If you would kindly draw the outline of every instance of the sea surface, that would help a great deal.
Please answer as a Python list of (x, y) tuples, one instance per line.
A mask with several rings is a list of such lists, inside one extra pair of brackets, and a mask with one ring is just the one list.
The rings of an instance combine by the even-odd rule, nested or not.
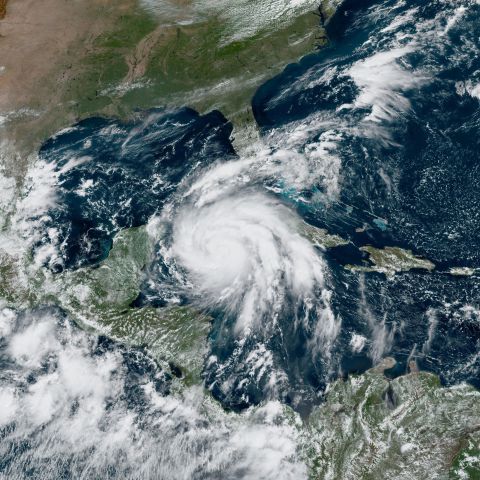
[[(306, 57), (260, 87), (251, 102), (261, 138), (240, 152), (231, 144), (232, 126), (220, 111), (201, 115), (190, 109), (141, 111), (130, 122), (90, 117), (45, 141), (28, 181), (21, 218), (36, 262), (56, 275), (81, 268), (96, 268), (108, 255), (117, 232), (146, 224), (155, 234), (154, 255), (144, 271), (139, 295), (130, 308), (189, 306), (211, 316), (212, 323), (202, 377), (210, 396), (224, 408), (205, 414), (200, 387), (178, 397), (170, 394), (171, 377), (155, 365), (147, 350), (137, 350), (79, 330), (60, 309), (52, 307), (19, 310), (3, 309), (0, 318), (1, 403), (8, 406), (0, 413), (0, 476), (7, 478), (191, 478), (306, 478), (305, 465), (295, 456), (296, 430), (282, 415), (285, 404), (301, 418), (322, 402), (332, 380), (363, 372), (390, 356), (398, 363), (386, 374), (392, 377), (407, 373), (409, 362), (438, 375), (445, 386), (466, 382), (480, 388), (480, 4), (475, 1), (344, 1), (326, 27), (331, 44)], [(435, 264), (434, 271), (416, 269), (389, 274), (345, 268), (369, 265), (364, 246), (402, 248)], [(344, 238), (345, 244), (326, 248), (311, 242), (307, 233), (313, 227)], [(468, 275), (452, 275), (451, 268), (469, 268)]]

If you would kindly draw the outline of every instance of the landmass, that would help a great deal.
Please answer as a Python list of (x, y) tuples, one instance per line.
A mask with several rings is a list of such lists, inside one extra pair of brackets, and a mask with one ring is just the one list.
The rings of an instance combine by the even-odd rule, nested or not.
[(123, 230), (117, 235), (107, 258), (96, 267), (82, 268), (74, 271), (66, 270), (60, 274), (52, 274), (49, 270), (36, 268), (29, 256), (19, 259), (10, 257), (0, 251), (0, 271), (2, 278), (0, 285), (0, 297), (7, 308), (35, 309), (38, 305), (49, 305), (61, 307), (82, 329), (107, 336), (130, 346), (146, 348), (159, 365), (167, 371), (179, 372), (187, 385), (201, 383), (200, 376), (207, 347), (207, 337), (212, 319), (190, 307), (180, 306), (135, 308), (131, 305), (139, 294), (143, 268), (151, 261), (152, 242), (144, 226)]
[(6, 12), (7, 0), (0, 0), (0, 20), (6, 17)]
[(424, 270), (431, 272), (435, 269), (435, 264), (428, 259), (424, 259), (414, 255), (412, 251), (396, 247), (386, 247), (382, 249), (376, 248), (372, 246), (364, 246), (359, 249), (369, 254), (369, 260), (374, 264), (370, 266), (356, 265), (347, 265), (346, 268), (353, 271), (370, 272), (376, 272), (383, 273), (387, 276), (392, 276), (399, 272), (405, 272), (413, 269)]
[[(15, 210), (15, 199), (22, 186), (28, 168), (36, 159), (35, 152), (44, 139), (75, 121), (94, 115), (128, 118), (138, 109), (159, 106), (175, 109), (187, 104), (201, 112), (218, 109), (234, 123), (236, 139), (255, 134), (255, 123), (250, 110), (250, 101), (257, 87), (292, 62), (327, 42), (324, 26), (335, 11), (336, 2), (305, 0), (290, 5), (278, 0), (217, 4), (202, 0), (154, 2), (135, 0), (85, 0), (81, 2), (10, 0), (8, 13), (0, 23), (0, 121), (1, 169), (9, 195), (1, 205), (2, 229), (7, 229)], [(107, 259), (99, 267), (54, 275), (35, 264), (29, 252), (14, 253), (2, 248), (0, 258), (0, 294), (11, 307), (32, 308), (40, 304), (60, 305), (80, 325), (134, 345), (147, 346), (161, 363), (176, 361), (187, 378), (198, 380), (210, 319), (189, 308), (132, 308), (131, 304), (138, 294), (141, 273), (151, 253), (148, 236), (142, 227), (119, 232)], [(318, 229), (314, 238), (325, 246), (341, 242), (340, 238)], [(6, 0), (0, 2), (0, 13), (5, 14)], [(16, 239), (3, 237), (5, 247)], [(196, 352), (193, 356), (181, 357), (186, 350)], [(166, 352), (164, 344), (169, 344), (170, 353)]]
[(55, 303), (60, 305), (83, 326), (93, 328), (121, 342), (146, 348), (155, 359), (164, 369), (181, 374), (187, 384), (201, 384), (200, 376), (207, 349), (207, 336), (210, 329), (210, 318), (191, 307), (172, 306), (164, 308), (143, 307), (139, 308), (130, 306), (140, 293), (140, 284), (144, 267), (151, 261), (151, 252), (152, 244), (145, 227), (126, 229), (117, 235), (108, 257), (96, 268), (86, 268), (73, 271), (66, 271), (55, 279)]
[(324, 403), (314, 410), (306, 423), (305, 453), (314, 479), (350, 480), (365, 479), (434, 479), (476, 479), (480, 470), (480, 392), (465, 384), (447, 388), (442, 387), (437, 376), (426, 372), (416, 371), (390, 380), (384, 375), (383, 368), (374, 368), (361, 375), (354, 375), (345, 380), (338, 380), (331, 385)]
[(472, 276), (477, 270), (478, 269), (466, 267), (452, 267), (449, 271), (450, 274), (456, 276)]
[(9, 13), (0, 24), (0, 140), (3, 152), (2, 159), (7, 174), (21, 181), (28, 163), (28, 157), (44, 139), (73, 122), (92, 115), (128, 117), (137, 109), (157, 106), (176, 108), (186, 105), (203, 112), (218, 108), (236, 126), (235, 137), (239, 143), (244, 135), (256, 135), (250, 107), (251, 98), (258, 86), (293, 62), (327, 42), (323, 25), (334, 12), (330, 2), (323, 2), (319, 10), (317, 1), (305, 0), (287, 8), (278, 0), (257, 3), (239, 2), (241, 8), (217, 7), (203, 0), (160, 2), (139, 2), (135, 0), (85, 0), (81, 2), (14, 0), (9, 3)]
[[(90, 115), (129, 117), (135, 109), (161, 105), (171, 109), (186, 104), (202, 112), (218, 107), (235, 124), (236, 131), (254, 135), (249, 104), (254, 90), (286, 65), (326, 42), (322, 25), (329, 21), (337, 2), (323, 1), (318, 12), (311, 1), (287, 15), (280, 11), (274, 22), (263, 20), (249, 25), (256, 12), (246, 21), (229, 8), (213, 16), (205, 2), (172, 1), (169, 11), (149, 10), (148, 5), (131, 0), (85, 0), (81, 3), (58, 0), (11, 0), (6, 16), (6, 0), (0, 0), (0, 130), (1, 162), (6, 175), (14, 179), (9, 189), (21, 184), (32, 154), (42, 141), (63, 126)], [(410, 373), (391, 380), (384, 373), (395, 364), (392, 359), (386, 359), (372, 370), (331, 383), (323, 403), (303, 420), (287, 406), (279, 406), (281, 421), (295, 423), (302, 438), (300, 452), (310, 468), (311, 478), (349, 479), (418, 478), (475, 478), (480, 468), (480, 392), (464, 384), (444, 389), (436, 376), (410, 367)], [(54, 274), (34, 264), (29, 251), (18, 257), (4, 250), (16, 240), (5, 240), (0, 251), (0, 305), (23, 310), (41, 305), (58, 305), (86, 330), (102, 333), (133, 346), (146, 348), (161, 366), (177, 377), (184, 387), (199, 389), (211, 318), (190, 307), (138, 308), (132, 305), (139, 294), (143, 271), (152, 257), (152, 242), (145, 226), (124, 230), (116, 236), (108, 257), (94, 268), (86, 268)], [(345, 267), (355, 271), (384, 273), (388, 276), (414, 269), (433, 271), (436, 265), (402, 248), (362, 246), (372, 265)], [(349, 240), (306, 224), (300, 233), (323, 250), (349, 244)], [(261, 405), (239, 415), (226, 411), (205, 391), (204, 409), (233, 423), (262, 411)], [(241, 22), (248, 34), (237, 36), (231, 22)], [(472, 275), (471, 269), (451, 268), (451, 275)], [(275, 10), (275, 1), (263, 2), (266, 11)], [(0, 218), (2, 229), (9, 219)]]
[(351, 243), (347, 240), (338, 235), (329, 233), (326, 229), (316, 227), (309, 225), (305, 223), (302, 227), (302, 233), (311, 243), (324, 249), (332, 248), (343, 245)]

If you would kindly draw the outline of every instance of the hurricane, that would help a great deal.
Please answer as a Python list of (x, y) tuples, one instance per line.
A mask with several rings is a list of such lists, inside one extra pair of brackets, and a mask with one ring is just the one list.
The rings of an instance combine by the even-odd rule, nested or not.
[[(127, 1), (116, 9), (106, 0), (84, 12), (91, 20), (80, 69), (69, 50), (58, 85), (69, 85), (64, 97), (52, 99), (33, 115), (0, 110), (0, 254), (0, 479), (28, 478), (241, 480), (478, 478), (480, 398), (480, 136), (480, 3), (474, 0), (269, 1)], [(10, 29), (21, 23), (13, 0)], [(19, 136), (36, 142), (20, 152)], [(9, 79), (9, 65), (0, 77)]]

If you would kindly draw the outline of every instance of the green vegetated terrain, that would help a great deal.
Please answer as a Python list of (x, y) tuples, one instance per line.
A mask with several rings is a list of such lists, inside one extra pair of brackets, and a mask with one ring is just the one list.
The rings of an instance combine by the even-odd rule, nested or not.
[[(191, 106), (202, 112), (217, 108), (240, 129), (251, 126), (253, 122), (249, 109), (251, 97), (258, 86), (284, 67), (325, 42), (319, 19), (313, 12), (304, 13), (277, 28), (266, 28), (247, 38), (224, 42), (226, 26), (224, 18), (214, 16), (187, 24), (162, 25), (158, 18), (136, 4), (123, 10), (109, 29), (89, 37), (83, 47), (74, 44), (54, 67), (56, 80), (65, 78), (47, 101), (43, 96), (35, 107), (48, 107), (41, 118), (25, 123), (31, 130), (29, 140), (34, 144), (74, 120), (97, 114), (128, 117), (137, 109), (161, 105), (168, 107)], [(385, 376), (384, 367), (333, 382), (325, 396), (325, 403), (315, 408), (309, 417), (298, 423), (301, 453), (309, 465), (312, 479), (480, 479), (480, 393), (470, 386), (442, 387), (437, 376), (415, 371), (392, 380)], [(97, 266), (54, 275), (44, 269), (36, 269), (28, 256), (20, 262), (0, 250), (0, 307), (27, 308), (48, 304), (60, 306), (84, 328), (103, 333), (132, 346), (145, 347), (161, 365), (180, 375), (182, 384), (188, 387), (201, 384), (201, 373), (206, 351), (211, 318), (191, 307), (137, 308), (131, 305), (139, 294), (144, 270), (151, 260), (153, 248), (147, 229), (144, 225), (118, 233), (108, 257)], [(413, 253), (393, 247), (380, 250), (368, 246), (362, 248), (369, 256), (372, 266), (351, 268), (393, 274), (411, 269), (433, 270), (435, 266), (430, 261), (416, 257)], [(303, 234), (321, 248), (332, 248), (347, 244), (347, 240), (321, 229), (306, 226)], [(332, 3), (322, 2), (322, 10), (326, 19), (334, 13)]]
[(363, 374), (334, 382), (327, 395), (325, 404), (316, 408), (308, 420), (305, 453), (311, 468), (312, 478), (345, 480), (368, 479), (478, 479), (480, 472), (480, 393), (472, 387), (464, 385), (447, 388), (441, 386), (438, 377), (429, 373), (416, 371), (391, 380), (386, 378), (381, 368), (374, 368)]
[(238, 127), (252, 124), (250, 101), (257, 87), (286, 66), (326, 42), (319, 18), (313, 11), (292, 19), (290, 23), (279, 28), (261, 31), (249, 38), (223, 43), (226, 27), (225, 20), (216, 16), (186, 25), (157, 25), (156, 19), (147, 13), (139, 10), (120, 17), (115, 31), (104, 33), (95, 40), (91, 53), (86, 56), (80, 74), (66, 91), (66, 101), (75, 102), (74, 109), (76, 116), (81, 117), (97, 112), (123, 116), (138, 108), (146, 108), (156, 105), (175, 107), (186, 105), (194, 108), (201, 112), (218, 109)]
[(137, 308), (131, 305), (139, 294), (143, 268), (151, 261), (151, 240), (146, 231), (146, 227), (138, 227), (124, 230), (117, 234), (108, 257), (97, 266), (82, 268), (74, 271), (66, 270), (59, 274), (53, 274), (46, 269), (39, 269), (34, 266), (31, 258), (15, 259), (2, 252), (0, 259), (0, 308), (4, 307), (26, 309), (49, 305), (60, 307), (85, 330), (104, 334), (116, 340), (131, 346), (146, 348), (164, 369), (180, 372), (186, 386), (202, 382), (200, 377), (207, 346), (207, 338), (210, 327), (210, 318), (191, 307), (171, 306), (164, 308), (145, 307)]
[[(289, 65), (327, 42), (318, 12), (314, 8), (290, 17), (279, 23), (266, 24), (264, 28), (245, 38), (238, 39), (227, 37), (236, 20), (212, 13), (194, 18), (191, 22), (182, 21), (181, 13), (174, 21), (153, 14), (135, 0), (112, 0), (104, 4), (97, 5), (95, 0), (88, 0), (85, 6), (85, 16), (112, 18), (101, 31), (83, 32), (77, 41), (60, 50), (48, 68), (48, 74), (25, 104), (17, 105), (28, 113), (11, 117), (5, 129), (7, 139), (16, 138), (26, 152), (33, 150), (39, 143), (59, 129), (87, 116), (100, 115), (127, 118), (136, 110), (160, 106), (168, 108), (191, 107), (202, 113), (217, 108), (237, 127), (237, 132), (251, 130), (254, 125), (250, 107), (251, 99), (257, 87)], [(329, 2), (324, 3), (325, 19), (334, 12)]]
[(359, 249), (369, 255), (369, 261), (374, 265), (368, 266), (347, 265), (346, 268), (354, 271), (373, 272), (379, 272), (391, 277), (396, 273), (408, 271), (414, 269), (419, 270), (423, 270), (431, 272), (435, 269), (435, 264), (429, 260), (418, 257), (412, 251), (403, 249), (398, 247), (387, 247), (380, 249), (370, 246), (364, 246)]
[(201, 382), (200, 375), (206, 350), (206, 341), (210, 325), (210, 319), (193, 308), (176, 306), (161, 308), (150, 307), (138, 308), (130, 306), (139, 294), (143, 268), (151, 259), (151, 241), (144, 227), (126, 229), (116, 236), (113, 247), (108, 257), (96, 268), (81, 269), (74, 272), (65, 272), (59, 282), (68, 286), (56, 299), (78, 322), (88, 324), (93, 318), (95, 327), (112, 337), (128, 344), (147, 348), (159, 363), (171, 369), (179, 369), (187, 384)]

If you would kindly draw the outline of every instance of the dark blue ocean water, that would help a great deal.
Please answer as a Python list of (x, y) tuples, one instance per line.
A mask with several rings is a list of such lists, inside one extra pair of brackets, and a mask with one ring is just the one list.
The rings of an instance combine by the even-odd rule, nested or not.
[[(337, 376), (367, 370), (377, 358), (367, 349), (355, 354), (349, 345), (353, 333), (364, 336), (372, 346), (377, 342), (381, 357), (391, 355), (400, 363), (393, 374), (405, 373), (408, 359), (416, 359), (419, 367), (439, 374), (446, 384), (468, 381), (480, 387), (480, 276), (455, 277), (447, 273), (451, 267), (480, 267), (480, 102), (474, 86), (480, 85), (480, 5), (472, 4), (459, 13), (457, 5), (439, 2), (345, 1), (327, 27), (331, 45), (293, 65), (258, 89), (251, 104), (263, 137), (267, 139), (272, 132), (315, 116), (324, 121), (305, 138), (305, 148), (319, 139), (326, 129), (337, 131), (341, 137), (336, 151), (341, 160), (341, 189), (337, 197), (325, 203), (312, 200), (324, 188), (320, 183), (301, 192), (302, 201), (277, 194), (307, 222), (351, 240), (351, 244), (324, 252), (330, 270), (333, 310), (343, 321), (329, 368), (321, 356), (315, 359), (307, 349), (310, 332), (293, 326), (293, 311), (284, 311), (280, 320), (281, 335), (265, 340), (277, 366), (287, 373), (288, 382), (280, 387), (279, 398), (302, 409), (320, 400), (325, 385)], [(107, 256), (113, 237), (120, 229), (145, 224), (172, 196), (180, 184), (210, 164), (236, 158), (230, 140), (231, 126), (218, 111), (202, 116), (184, 108), (176, 112), (152, 111), (138, 113), (138, 119), (128, 123), (98, 118), (83, 120), (72, 129), (45, 142), (39, 155), (60, 170), (73, 158), (85, 160), (61, 173), (57, 207), (49, 212), (51, 219), (47, 226), (59, 229), (63, 259), (52, 267), (54, 271), (95, 264)], [(205, 382), (226, 407), (242, 408), (265, 399), (266, 378), (252, 380), (241, 359), (228, 363), (236, 347), (235, 338), (226, 334), (225, 324), (235, 322), (222, 311), (211, 311), (214, 318), (210, 340), (210, 353), (229, 366), (218, 372), (215, 366), (205, 366)], [(400, 273), (390, 279), (379, 273), (357, 274), (344, 269), (344, 264), (362, 264), (366, 257), (358, 248), (365, 245), (403, 247), (436, 263), (435, 273), (416, 271)], [(157, 256), (135, 305), (165, 306), (166, 301), (149, 282), (154, 275), (166, 282), (173, 282)], [(236, 378), (230, 389), (219, 388), (223, 379)], [(78, 192), (88, 179), (94, 181), (82, 197)], [(362, 67), (355, 80), (352, 70), (355, 65)]]
[[(479, 42), (480, 35), (479, 6), (475, 5), (465, 11), (437, 2), (369, 2), (345, 1), (327, 28), (332, 42), (327, 50), (305, 58), (259, 88), (253, 100), (253, 112), (265, 135), (271, 129), (313, 114), (334, 117), (342, 127), (346, 139), (341, 145), (342, 167), (342, 186), (339, 201), (325, 209), (299, 204), (299, 210), (311, 223), (325, 227), (351, 239), (355, 246), (368, 244), (381, 248), (387, 245), (408, 248), (436, 263), (437, 273), (453, 266), (477, 266), (479, 262), (480, 136), (480, 98), (465, 93), (462, 87), (472, 82), (478, 84), (480, 69)], [(441, 274), (403, 273), (390, 282), (378, 274), (365, 275), (360, 281), (340, 268), (336, 270), (335, 301), (344, 321), (343, 329), (362, 330), (367, 337), (369, 328), (364, 316), (371, 315), (395, 331), (391, 353), (403, 366), (411, 354), (422, 368), (436, 372), (448, 383), (467, 381), (479, 386), (479, 367), (480, 327), (477, 307), (479, 300), (478, 277), (458, 278)], [(393, 116), (378, 122), (385, 129), (380, 136), (357, 135), (364, 116), (362, 109), (342, 109), (342, 105), (355, 103), (360, 89), (345, 72), (354, 63), (367, 59), (376, 53), (409, 47), (411, 37), (413, 50), (402, 57), (400, 68), (419, 81), (406, 91), (395, 85), (397, 71), (389, 78), (389, 69), (372, 70), (372, 84), (376, 75), (384, 73), (387, 81), (378, 84), (380, 104), (393, 111)], [(334, 263), (357, 263), (361, 257), (350, 245), (329, 253)], [(358, 356), (344, 358), (342, 363), (347, 371), (356, 365), (361, 371), (369, 361)], [(393, 36), (392, 15), (398, 20), (408, 17), (410, 11), (414, 14), (397, 29), (399, 35)], [(324, 82), (311, 82), (333, 67), (338, 73)], [(437, 329), (432, 341), (428, 342), (429, 328)], [(421, 24), (427, 25), (426, 35), (417, 34)], [(365, 231), (358, 233), (355, 227), (364, 224)], [(405, 99), (409, 108), (401, 108)]]
[[(56, 271), (97, 263), (108, 255), (113, 237), (119, 230), (145, 224), (152, 215), (160, 211), (165, 200), (169, 198), (183, 178), (194, 173), (198, 167), (204, 167), (215, 160), (227, 158), (235, 154), (229, 140), (232, 127), (218, 110), (202, 116), (190, 109), (185, 108), (174, 112), (156, 109), (140, 113), (137, 119), (128, 122), (99, 118), (86, 119), (46, 141), (41, 147), (39, 156), (47, 162), (55, 164), (55, 171), (59, 172), (56, 207), (48, 212), (51, 219), (44, 224), (47, 229), (52, 227), (60, 230), (61, 259), (51, 267)], [(82, 187), (86, 181), (88, 186), (83, 194)], [(46, 236), (41, 242), (49, 241)]]

